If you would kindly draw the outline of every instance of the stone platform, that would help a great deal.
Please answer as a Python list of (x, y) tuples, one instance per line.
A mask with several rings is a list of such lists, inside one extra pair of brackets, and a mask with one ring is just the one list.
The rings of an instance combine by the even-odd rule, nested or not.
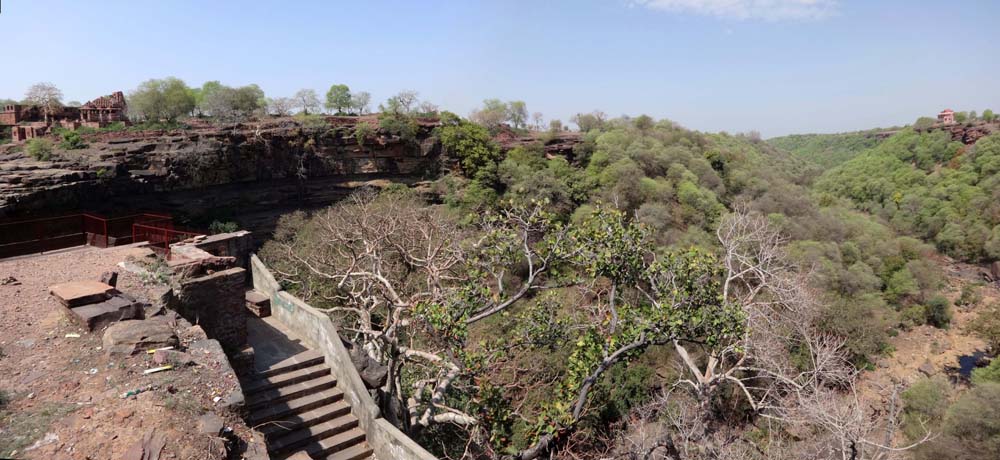
[(74, 281), (55, 285), (49, 288), (50, 292), (65, 308), (71, 320), (90, 331), (94, 331), (120, 321), (132, 319), (144, 319), (143, 304), (128, 296), (117, 291), (110, 285), (96, 281)]

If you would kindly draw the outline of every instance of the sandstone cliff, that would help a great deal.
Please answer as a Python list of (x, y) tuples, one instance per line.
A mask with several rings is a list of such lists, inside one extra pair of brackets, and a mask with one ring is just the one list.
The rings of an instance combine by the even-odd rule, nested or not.
[(359, 144), (354, 127), (359, 120), (332, 116), (324, 123), (304, 123), (291, 119), (221, 126), (202, 125), (183, 130), (103, 133), (87, 135), (88, 149), (63, 151), (57, 148), (50, 161), (37, 161), (25, 155), (23, 145), (0, 146), (0, 218), (45, 215), (74, 210), (90, 210), (113, 214), (142, 210), (169, 212), (193, 220), (240, 216), (240, 223), (252, 227), (268, 226), (277, 215), (288, 210), (323, 206), (339, 199), (357, 187), (376, 180), (411, 183), (436, 177), (441, 170), (440, 147), (432, 133), (437, 120), (421, 120), (414, 139), (402, 139), (377, 128), (377, 119), (372, 118), (376, 130)]

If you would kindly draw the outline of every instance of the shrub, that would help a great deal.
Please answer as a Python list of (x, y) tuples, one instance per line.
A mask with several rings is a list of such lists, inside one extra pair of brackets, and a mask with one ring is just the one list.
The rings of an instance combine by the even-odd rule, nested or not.
[(927, 309), (922, 305), (913, 305), (902, 310), (900, 314), (900, 324), (905, 329), (925, 324), (927, 320)]
[(947, 328), (950, 324), (952, 317), (951, 305), (945, 297), (939, 295), (930, 299), (925, 307), (926, 309), (926, 319), (927, 323), (939, 328)]
[(211, 234), (228, 233), (235, 232), (239, 230), (239, 226), (236, 222), (228, 221), (224, 221), (214, 220), (209, 226), (209, 231)]
[(980, 286), (975, 284), (967, 284), (962, 287), (960, 298), (956, 300), (955, 304), (959, 306), (976, 306), (982, 299), (982, 295), (980, 292)]
[(988, 308), (979, 313), (976, 320), (973, 324), (971, 329), (984, 340), (985, 340), (994, 352), (1000, 349), (1000, 304), (994, 303)]
[(355, 126), (354, 135), (359, 146), (363, 146), (366, 140), (373, 137), (375, 135), (375, 131), (374, 127), (370, 124), (366, 122), (362, 122)]
[(40, 161), (50, 161), (53, 148), (51, 140), (40, 138), (29, 139), (26, 145), (28, 155), (33, 158)]
[(948, 406), (947, 402), (951, 389), (949, 384), (945, 378), (939, 376), (932, 378), (927, 378), (917, 381), (901, 394), (904, 403), (903, 422), (903, 432), (912, 440), (918, 439), (923, 435), (925, 427), (932, 427), (940, 422)]
[(979, 385), (987, 382), (1000, 383), (1000, 359), (993, 359), (989, 365), (985, 367), (974, 369), (971, 375), (971, 379), (974, 384)]
[(87, 148), (87, 144), (83, 140), (79, 132), (73, 131), (67, 131), (62, 134), (62, 140), (59, 145), (63, 149), (70, 150)]

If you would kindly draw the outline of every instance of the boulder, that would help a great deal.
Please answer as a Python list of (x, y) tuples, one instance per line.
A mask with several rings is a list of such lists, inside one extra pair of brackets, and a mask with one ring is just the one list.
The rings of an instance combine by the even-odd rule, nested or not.
[(926, 361), (918, 367), (918, 371), (925, 375), (929, 377), (937, 373), (937, 369), (934, 366), (930, 361)]
[(139, 321), (124, 321), (113, 324), (105, 331), (103, 338), (103, 347), (109, 355), (130, 355), (143, 350), (178, 345), (178, 338), (168, 323), (155, 319)]

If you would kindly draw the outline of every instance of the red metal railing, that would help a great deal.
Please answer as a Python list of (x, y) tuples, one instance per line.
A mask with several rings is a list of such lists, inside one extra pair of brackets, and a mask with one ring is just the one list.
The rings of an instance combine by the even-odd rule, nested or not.
[(170, 245), (177, 242), (197, 236), (202, 234), (193, 231), (176, 229), (171, 219), (160, 219), (158, 220), (153, 220), (142, 223), (136, 223), (132, 225), (132, 241), (147, 241), (152, 249), (163, 254), (168, 260), (170, 257)]
[[(102, 248), (142, 241), (151, 233), (141, 228), (148, 227), (157, 229), (154, 244), (165, 242), (168, 250), (170, 243), (194, 236), (199, 233), (188, 231), (178, 231), (174, 229), (171, 216), (157, 213), (141, 213), (112, 218), (108, 218), (90, 213), (78, 213), (64, 216), (16, 220), (0, 222), (0, 258), (49, 251), (82, 245), (90, 245)], [(137, 232), (136, 226), (141, 227)]]

